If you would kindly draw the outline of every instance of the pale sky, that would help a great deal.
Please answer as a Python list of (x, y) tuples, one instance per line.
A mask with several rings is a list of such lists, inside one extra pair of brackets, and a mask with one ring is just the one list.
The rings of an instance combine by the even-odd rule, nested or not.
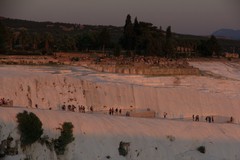
[(222, 28), (240, 29), (240, 0), (0, 0), (0, 16), (29, 20), (40, 21), (67, 22), (71, 23), (108, 25), (123, 26), (125, 22), (126, 15), (130, 13), (133, 22), (136, 15), (139, 21), (144, 21), (152, 23), (156, 26), (162, 26), (164, 30), (169, 25), (171, 25), (174, 32), (200, 35), (210, 35), (212, 32)]

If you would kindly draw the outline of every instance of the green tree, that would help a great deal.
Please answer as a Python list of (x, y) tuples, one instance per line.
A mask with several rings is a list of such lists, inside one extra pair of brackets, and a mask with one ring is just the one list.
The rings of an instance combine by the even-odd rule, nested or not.
[(165, 49), (165, 53), (168, 58), (173, 57), (174, 51), (173, 39), (172, 35), (171, 26), (168, 26), (166, 30), (166, 38)]
[(96, 39), (96, 35), (94, 33), (88, 32), (84, 32), (83, 34), (79, 35), (78, 36), (76, 42), (76, 48), (77, 46), (78, 50), (83, 51), (87, 51), (87, 53), (90, 49), (94, 49), (96, 45), (97, 41)]
[(0, 22), (0, 52), (4, 52), (6, 48), (6, 29), (4, 25)]
[(213, 34), (208, 41), (208, 44), (209, 50), (212, 56), (219, 56), (220, 54), (221, 47), (220, 46), (215, 36)]
[(7, 38), (6, 43), (7, 41), (6, 50), (10, 51), (8, 50), (12, 50), (14, 42), (14, 36), (13, 31), (9, 30), (7, 30), (7, 34), (6, 38), (7, 36), (6, 40)]
[(65, 149), (67, 145), (73, 141), (74, 141), (73, 133), (73, 129), (74, 127), (72, 123), (70, 122), (64, 122), (61, 127), (60, 129), (61, 133), (61, 134), (58, 139), (54, 140), (54, 147), (57, 154), (60, 155), (64, 154)]
[(30, 48), (30, 44), (32, 43), (32, 39), (30, 33), (25, 30), (23, 30), (22, 32), (21, 30), (20, 36), (19, 34), (21, 49), (24, 50), (29, 50)]
[(160, 55), (160, 52), (162, 52), (162, 48), (161, 41), (162, 37), (161, 33), (158, 29), (157, 27), (153, 26), (153, 24), (144, 22), (138, 22), (136, 18), (134, 24), (134, 44), (136, 53), (139, 54), (145, 55), (152, 56)]
[(134, 31), (133, 36), (133, 49), (137, 50), (136, 49), (137, 45), (139, 42), (138, 43), (139, 39), (139, 38), (141, 34), (141, 30), (137, 17), (136, 17), (134, 21), (133, 28), (133, 33)]
[(128, 14), (126, 19), (124, 29), (122, 41), (121, 41), (123, 48), (129, 51), (129, 50), (133, 50), (134, 46), (133, 41), (134, 41), (134, 37), (133, 26), (131, 19), (131, 16)]
[(208, 44), (206, 40), (201, 40), (197, 48), (198, 51), (200, 56), (206, 57), (210, 57), (211, 56), (211, 52), (209, 50)]
[(157, 38), (158, 42), (158, 49), (159, 53), (158, 51), (158, 56), (165, 56), (164, 51), (164, 46), (165, 42), (164, 31), (163, 32), (161, 25), (158, 30), (158, 40)]
[(211, 36), (208, 40), (202, 40), (200, 43), (198, 47), (198, 50), (202, 56), (207, 57), (215, 56), (219, 56), (221, 49), (220, 45), (219, 45), (217, 40), (215, 36)]
[(46, 32), (48, 33), (45, 33), (44, 38), (44, 48), (46, 52), (48, 52), (52, 50), (52, 48), (54, 40), (53, 36), (50, 32)]
[(61, 39), (61, 43), (60, 41), (61, 47), (59, 48), (63, 51), (75, 51), (76, 49), (76, 42), (75, 38), (71, 37), (73, 36), (68, 35), (64, 35)]
[(166, 30), (166, 38), (167, 40), (172, 38), (172, 35), (171, 26), (168, 26)]
[(106, 29), (108, 28), (103, 28), (105, 29), (102, 29), (98, 36), (98, 40), (99, 44), (101, 47), (103, 52), (105, 52), (105, 47), (109, 45), (110, 43), (110, 34), (108, 30)]
[(115, 56), (120, 56), (121, 51), (121, 47), (120, 44), (115, 44), (113, 52), (114, 57)]
[(32, 35), (32, 48), (33, 50), (37, 50), (39, 46), (40, 41), (40, 37), (38, 33), (36, 32), (35, 31)]
[(139, 36), (141, 34), (140, 27), (137, 17), (136, 17), (134, 21), (133, 28), (133, 30), (136, 36)]
[(41, 136), (43, 134), (42, 123), (38, 117), (33, 113), (32, 112), (28, 113), (29, 112), (25, 111), (22, 113), (18, 113), (16, 117), (17, 117), (18, 127), (18, 129), (20, 133), (20, 137), (21, 145), (24, 146), (30, 145), (38, 140)]

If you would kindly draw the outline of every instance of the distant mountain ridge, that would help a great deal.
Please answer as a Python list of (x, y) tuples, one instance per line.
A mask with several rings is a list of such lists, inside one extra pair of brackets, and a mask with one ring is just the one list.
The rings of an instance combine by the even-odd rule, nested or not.
[(214, 36), (223, 38), (236, 40), (240, 40), (240, 30), (226, 29), (222, 29), (215, 31), (213, 34)]

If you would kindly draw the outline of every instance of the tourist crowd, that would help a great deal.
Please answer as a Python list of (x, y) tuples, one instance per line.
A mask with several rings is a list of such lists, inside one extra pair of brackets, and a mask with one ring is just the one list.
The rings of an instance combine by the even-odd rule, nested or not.
[[(77, 107), (74, 105), (64, 105), (66, 104), (62, 105), (61, 109), (65, 111), (70, 111), (74, 112), (79, 111), (77, 112), (85, 113), (86, 111), (86, 107), (83, 105), (78, 105), (78, 107)], [(92, 112), (93, 112), (93, 106), (90, 106), (89, 110)]]
[(10, 105), (11, 101), (10, 99), (1, 98), (0, 101), (0, 106), (3, 105)]

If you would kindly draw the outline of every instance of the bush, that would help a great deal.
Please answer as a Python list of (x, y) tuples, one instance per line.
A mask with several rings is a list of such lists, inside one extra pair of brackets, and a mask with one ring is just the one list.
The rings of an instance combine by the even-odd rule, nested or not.
[(71, 60), (72, 62), (76, 61), (76, 62), (80, 60), (79, 57), (72, 57)]
[(205, 146), (201, 146), (196, 149), (199, 151), (199, 152), (204, 154), (206, 151)]
[(61, 132), (61, 134), (58, 139), (55, 139), (54, 142), (54, 147), (57, 154), (60, 155), (64, 154), (65, 149), (67, 145), (73, 141), (74, 141), (73, 133), (73, 129), (74, 127), (72, 123), (70, 122), (65, 122), (62, 124), (62, 128), (60, 128)]
[(39, 140), (39, 142), (42, 146), (43, 145), (45, 144), (47, 148), (51, 151), (53, 150), (53, 143), (52, 142), (47, 135), (42, 136)]
[(16, 117), (17, 117), (18, 127), (19, 133), (20, 131), (20, 136), (21, 146), (25, 146), (30, 145), (38, 140), (41, 136), (43, 134), (42, 123), (38, 117), (33, 113), (32, 112), (28, 113), (29, 112), (25, 111), (22, 113), (18, 113)]
[(168, 140), (172, 142), (175, 141), (175, 137), (171, 135), (167, 135), (167, 139), (170, 139)]
[(123, 142), (121, 141), (119, 145), (118, 152), (119, 150), (119, 155), (126, 156), (128, 153), (128, 148), (130, 145), (131, 144), (127, 142)]

